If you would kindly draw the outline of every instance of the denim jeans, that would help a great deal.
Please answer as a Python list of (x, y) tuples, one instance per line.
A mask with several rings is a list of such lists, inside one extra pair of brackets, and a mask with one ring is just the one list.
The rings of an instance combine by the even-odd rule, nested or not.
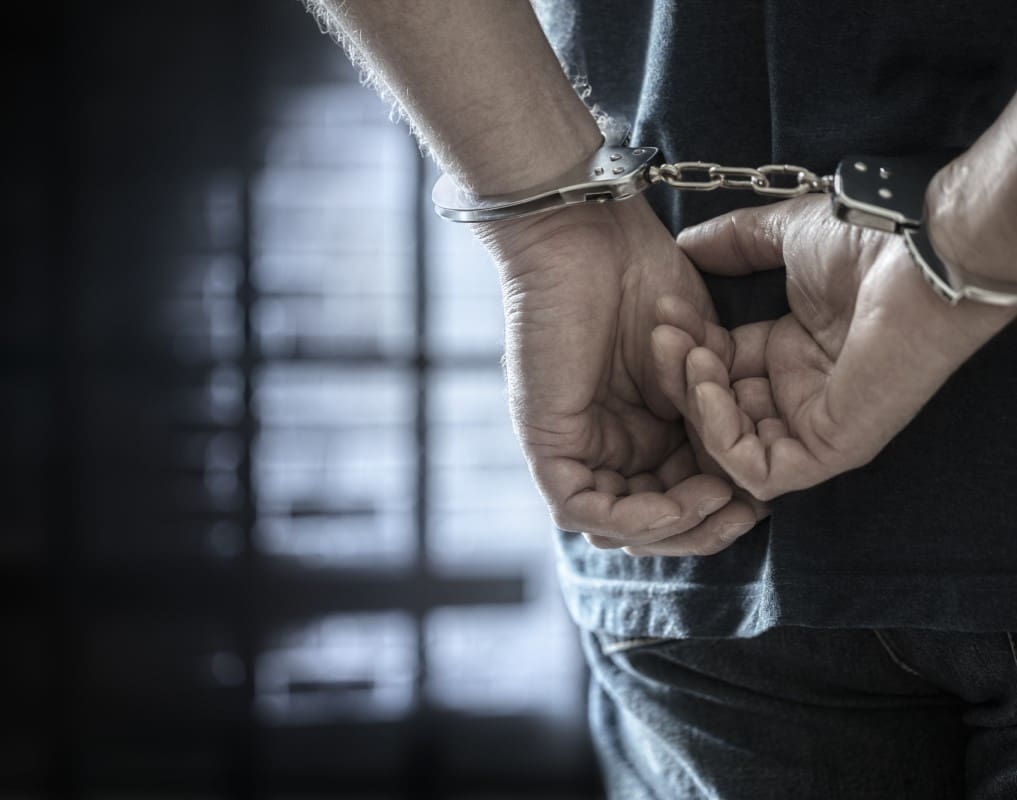
[(1017, 796), (1017, 652), (1014, 635), (911, 630), (825, 629), (778, 627), (751, 638), (629, 639), (584, 631), (584, 647), (592, 672), (589, 716), (610, 800), (674, 800), (694, 797), (727, 800), (833, 800), (837, 798), (1014, 800)]

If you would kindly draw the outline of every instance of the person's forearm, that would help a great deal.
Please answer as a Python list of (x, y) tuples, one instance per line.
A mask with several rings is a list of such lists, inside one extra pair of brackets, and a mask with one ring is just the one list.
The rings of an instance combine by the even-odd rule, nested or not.
[(984, 276), (1017, 282), (1017, 96), (1015, 96), (997, 120), (970, 149), (938, 173), (925, 195), (930, 236), (937, 251), (946, 262)]
[(431, 0), (409, 3), (402, 0), (319, 0), (333, 16), (351, 46), (394, 95), (438, 161), (462, 187), (484, 196), (527, 188), (559, 174), (594, 152), (601, 139), (596, 123), (564, 75), (527, 0)]

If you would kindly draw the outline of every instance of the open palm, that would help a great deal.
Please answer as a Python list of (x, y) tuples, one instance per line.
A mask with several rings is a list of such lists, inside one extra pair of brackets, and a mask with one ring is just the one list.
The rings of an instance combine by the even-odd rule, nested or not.
[(803, 488), (869, 462), (915, 415), (953, 371), (1013, 318), (1013, 312), (969, 303), (950, 308), (927, 287), (898, 237), (853, 227), (832, 217), (826, 199), (811, 197), (739, 211), (685, 231), (677, 241), (703, 271), (732, 275), (787, 266), (788, 316), (727, 331), (708, 321), (689, 304), (675, 299), (662, 304), (653, 344), (663, 389), (699, 433), (708, 452), (735, 481), (761, 500)]

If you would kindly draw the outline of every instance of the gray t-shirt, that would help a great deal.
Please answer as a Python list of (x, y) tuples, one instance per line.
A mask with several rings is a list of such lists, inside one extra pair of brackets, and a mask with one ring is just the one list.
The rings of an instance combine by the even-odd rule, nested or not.
[[(1017, 630), (1017, 327), (1013, 324), (961, 368), (919, 415), (869, 466), (772, 502), (773, 516), (721, 554), (705, 558), (630, 558), (621, 552), (595, 550), (576, 534), (559, 534), (561, 579), (569, 607), (579, 625), (626, 636), (751, 635), (777, 624), (829, 627), (909, 627), (963, 630)], [(541, 16), (556, 48), (573, 75), (585, 76), (600, 110), (629, 123), (632, 143), (659, 146), (669, 161), (700, 160), (747, 166), (788, 162), (829, 173), (846, 152), (903, 155), (971, 144), (995, 119), (1017, 89), (1017, 2), (1000, 0), (962, 4), (921, 0), (841, 3), (812, 0), (600, 0), (552, 2)], [(743, 278), (707, 280), (722, 320), (730, 325), (778, 316), (787, 310), (781, 271)], [(655, 188), (650, 202), (671, 231), (755, 201), (743, 192), (681, 193)]]

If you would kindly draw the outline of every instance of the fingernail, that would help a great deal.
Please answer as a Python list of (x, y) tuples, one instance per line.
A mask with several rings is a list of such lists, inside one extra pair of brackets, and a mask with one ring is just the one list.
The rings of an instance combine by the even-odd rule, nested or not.
[(634, 547), (622, 547), (623, 552), (630, 556), (635, 557), (640, 557), (645, 555), (644, 551)]
[(676, 515), (670, 515), (661, 518), (649, 526), (649, 530), (654, 530), (676, 524), (680, 519), (680, 517)]
[(705, 517), (713, 513), (726, 506), (729, 501), (729, 497), (714, 497), (703, 501), (698, 507), (698, 512), (701, 517)]
[(753, 529), (755, 525), (754, 521), (747, 523), (731, 523), (723, 525), (721, 531), (720, 536), (723, 541), (731, 542)]

